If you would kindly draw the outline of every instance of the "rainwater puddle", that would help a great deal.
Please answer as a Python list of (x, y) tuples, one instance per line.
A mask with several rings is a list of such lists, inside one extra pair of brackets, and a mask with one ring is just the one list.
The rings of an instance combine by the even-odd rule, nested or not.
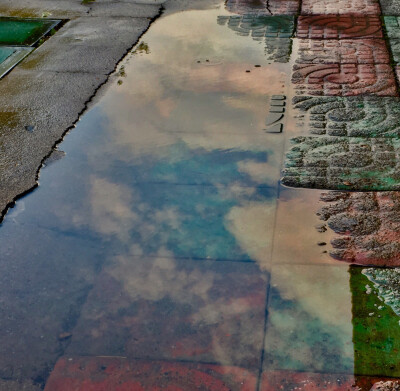
[(364, 375), (399, 376), (396, 358), (399, 331), (397, 306), (378, 291), (383, 277), (334, 260), (327, 253), (332, 236), (316, 213), (322, 207), (321, 192), (278, 187), (287, 133), (296, 133), (295, 121), (286, 107), (293, 94), (290, 88), (290, 41), (291, 17), (267, 22), (267, 31), (276, 35), (266, 41), (260, 34), (246, 34), (246, 22), (221, 8), (167, 15), (155, 22), (137, 47), (122, 64), (111, 87), (58, 148), (66, 153), (56, 153), (41, 172), (39, 188), (19, 201), (7, 215), (0, 230), (0, 346), (0, 377), (43, 388), (50, 376), (45, 390), (85, 390), (94, 385), (117, 389), (115, 384), (125, 384), (128, 389), (156, 389), (169, 386), (184, 390), (275, 390), (277, 384), (306, 380), (341, 382), (345, 387), (365, 382)]

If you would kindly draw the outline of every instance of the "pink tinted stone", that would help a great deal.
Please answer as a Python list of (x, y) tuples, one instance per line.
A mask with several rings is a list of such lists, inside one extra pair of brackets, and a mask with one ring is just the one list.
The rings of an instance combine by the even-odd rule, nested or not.
[(348, 39), (371, 38), (383, 38), (382, 26), (380, 18), (376, 16), (362, 15), (331, 15), (327, 16), (323, 15), (317, 15), (313, 16), (300, 16), (298, 20), (297, 37), (299, 38), (320, 39)]
[(156, 361), (138, 361), (115, 357), (62, 357), (58, 361), (46, 384), (45, 391), (160, 391), (164, 390), (175, 391), (207, 390), (212, 391), (256, 391), (256, 374), (241, 368), (199, 364)]
[(296, 86), (297, 93), (302, 95), (323, 96), (347, 96), (366, 95), (389, 96), (397, 96), (397, 88), (395, 78), (391, 66), (386, 64), (295, 64), (293, 70), (292, 81)]
[(373, 15), (381, 15), (380, 6), (378, 0), (303, 0), (302, 3), (301, 13), (304, 15), (318, 15), (325, 14), (323, 15), (334, 14), (350, 14)]

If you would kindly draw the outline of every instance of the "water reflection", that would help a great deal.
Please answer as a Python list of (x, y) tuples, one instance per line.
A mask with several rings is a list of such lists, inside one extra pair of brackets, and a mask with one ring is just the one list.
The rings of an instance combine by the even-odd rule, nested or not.
[[(123, 383), (127, 389), (176, 386), (191, 390), (200, 385), (209, 390), (245, 390), (268, 389), (270, 382), (284, 373), (315, 372), (331, 377), (339, 371), (350, 376), (359, 372), (358, 333), (355, 322), (354, 278), (347, 266), (315, 265), (322, 259), (330, 263), (313, 241), (319, 235), (314, 229), (316, 196), (278, 188), (285, 135), (264, 132), (270, 96), (292, 94), (287, 84), (289, 64), (269, 64), (262, 45), (217, 23), (219, 16), (230, 17), (221, 9), (181, 13), (160, 19), (145, 36), (141, 50), (133, 51), (117, 74), (114, 84), (61, 145), (67, 156), (46, 166), (41, 174), (39, 190), (19, 201), (1, 226), (0, 266), (2, 272), (0, 288), (0, 342), (7, 354), (0, 354), (0, 377), (34, 382), (42, 387), (52, 371), (46, 390), (56, 391), (86, 387), (115, 387)], [(374, 374), (387, 375), (381, 366)]]

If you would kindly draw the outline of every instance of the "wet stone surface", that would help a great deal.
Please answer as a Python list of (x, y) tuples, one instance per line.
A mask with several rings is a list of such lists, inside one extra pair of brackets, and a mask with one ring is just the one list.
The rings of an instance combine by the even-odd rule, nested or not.
[(283, 175), (282, 183), (289, 186), (338, 190), (396, 190), (400, 188), (399, 165), (399, 157), (400, 139), (368, 139), (348, 137), (298, 137), (291, 139), (293, 146), (287, 154)]
[(390, 60), (385, 41), (382, 39), (373, 39), (353, 40), (355, 39), (329, 40), (304, 39), (299, 41), (299, 55), (295, 62), (306, 64), (333, 64), (337, 63), (344, 64), (388, 64)]
[(339, 14), (353, 14), (376, 15), (380, 15), (380, 6), (378, 0), (302, 0), (301, 13), (304, 15)]
[(383, 38), (383, 33), (380, 19), (378, 16), (366, 15), (316, 15), (314, 16), (299, 16), (297, 28), (297, 38), (304, 39), (350, 39)]
[(347, 96), (366, 95), (389, 96), (398, 96), (397, 89), (394, 73), (391, 66), (387, 64), (345, 64), (337, 63), (335, 64), (296, 64), (293, 68), (292, 81), (298, 94), (320, 96)]
[(395, 0), (380, 0), (380, 2), (382, 10), (382, 14), (385, 15), (391, 15), (400, 16), (400, 7), (399, 3)]
[(384, 97), (295, 97), (293, 100), (294, 107), (300, 111), (297, 115), (299, 122), (299, 126), (307, 132), (318, 135), (340, 136), (361, 137), (394, 137), (396, 138), (400, 136), (400, 103), (399, 98)]
[[(352, 374), (354, 365), (353, 356), (351, 316), (351, 312), (348, 307), (341, 304), (351, 297), (348, 286), (348, 275), (347, 268), (333, 266), (291, 265), (278, 265), (273, 267), (271, 280), (269, 312), (265, 343), (265, 351), (264, 368), (265, 372), (280, 370), (287, 370), (303, 372), (344, 373)], [(336, 301), (331, 300), (330, 295), (336, 296)], [(316, 289), (319, 294), (315, 296)]]
[(332, 240), (333, 251), (331, 255), (336, 259), (357, 264), (394, 267), (400, 265), (400, 220), (397, 215), (400, 208), (400, 194), (396, 192), (352, 193), (331, 192), (321, 195), (321, 201), (325, 204), (317, 213), (322, 221), (326, 222), (328, 227), (339, 235)]
[(230, 12), (240, 14), (248, 14), (271, 15), (297, 15), (300, 5), (300, 0), (228, 0), (226, 3), (226, 9)]
[(161, 389), (182, 390), (235, 391), (243, 391), (254, 390), (256, 386), (256, 374), (238, 367), (217, 366), (204, 364), (176, 363), (157, 361), (137, 361), (120, 358), (104, 357), (73, 357), (67, 356), (59, 360), (44, 391), (70, 391), (121, 390), (156, 391)]
[(345, 375), (337, 373), (316, 373), (306, 372), (284, 371), (267, 371), (264, 375), (261, 391), (274, 391), (278, 390), (291, 391), (301, 390), (308, 391), (318, 391), (322, 390), (331, 391), (396, 391), (400, 385), (398, 381), (385, 378), (362, 376)]
[[(112, 82), (65, 140), (45, 161), (38, 190), (18, 201), (2, 223), (0, 253), (0, 346), (0, 390), (59, 391), (194, 391), (353, 391), (394, 390), (399, 388), (400, 310), (399, 270), (393, 267), (400, 266), (400, 205), (399, 128), (400, 108), (394, 71), (384, 39), (377, 1), (229, 0), (225, 3), (190, 2), (198, 11), (175, 12), (188, 6), (182, 1), (170, 0), (172, 5), (132, 49), (112, 77)], [(107, 64), (98, 61), (77, 81), (98, 85), (135, 36), (149, 24), (150, 8), (139, 8), (135, 24), (123, 14), (124, 3), (99, 0), (84, 6), (88, 16), (71, 20), (65, 29), (27, 59), (15, 75), (21, 91), (37, 71), (35, 88), (77, 73), (83, 51), (95, 59), (108, 52)], [(62, 117), (53, 112), (64, 105), (38, 91), (34, 102), (4, 93), (0, 132), (0, 151), (12, 149), (6, 129), (14, 129), (16, 106), (22, 112), (46, 109), (41, 121), (32, 121), (21, 114), (19, 140), (29, 140), (29, 150), (36, 149), (44, 125), (69, 124), (68, 106)], [(393, 54), (396, 59), (396, 18), (388, 19)], [(279, 183), (285, 148), (293, 136), (282, 179)], [(98, 26), (109, 32), (107, 41), (98, 35)], [(16, 81), (5, 79), (3, 84), (12, 92)], [(1, 159), (0, 168), (13, 164), (13, 160)], [(79, 98), (82, 92), (70, 84), (71, 91)]]
[(249, 36), (250, 35), (255, 38), (289, 38), (293, 36), (295, 18), (287, 15), (277, 16), (260, 16), (249, 14), (251, 15), (235, 16), (218, 16), (218, 23), (222, 25), (226, 25), (231, 29), (241, 35)]
[(82, 310), (80, 319), (75, 329), (76, 337), (71, 337), (71, 343), (66, 352), (71, 355), (103, 355), (126, 356), (132, 358), (158, 358), (210, 362), (246, 367), (255, 370), (259, 367), (260, 348), (262, 344), (265, 304), (266, 280), (258, 271), (257, 267), (241, 263), (225, 263), (201, 262), (169, 259), (167, 254), (160, 254), (158, 258), (150, 258), (130, 256), (120, 256), (114, 259), (114, 266), (107, 268), (99, 277), (91, 294)]
[(241, 36), (250, 36), (255, 40), (264, 43), (266, 56), (269, 61), (287, 63), (289, 61), (292, 45), (291, 38), (294, 32), (294, 17), (288, 16), (267, 16), (246, 15), (242, 16), (218, 16), (218, 24), (227, 26)]

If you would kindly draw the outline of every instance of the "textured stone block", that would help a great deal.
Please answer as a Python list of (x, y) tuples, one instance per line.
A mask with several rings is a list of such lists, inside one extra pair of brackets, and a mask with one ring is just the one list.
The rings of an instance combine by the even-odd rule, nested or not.
[(400, 15), (400, 2), (399, 4), (398, 0), (380, 0), (380, 2), (382, 10), (383, 15)]
[[(333, 249), (331, 256), (342, 261), (364, 265), (381, 266), (400, 266), (400, 192), (368, 192), (356, 193), (328, 192), (321, 195), (321, 201), (325, 204), (317, 213), (320, 219), (326, 222), (328, 227), (339, 235), (331, 241)], [(400, 301), (398, 313), (400, 317)]]
[(384, 16), (384, 24), (387, 35), (389, 38), (400, 39), (400, 16)]
[(296, 64), (293, 68), (292, 81), (296, 86), (297, 94), (320, 96), (344, 96), (367, 95), (390, 96), (397, 96), (397, 88), (394, 74), (390, 65), (382, 64)]
[(226, 3), (226, 9), (232, 13), (245, 14), (275, 15), (297, 15), (299, 8), (299, 0), (228, 0)]
[(348, 39), (371, 38), (383, 38), (383, 34), (381, 25), (381, 21), (378, 16), (364, 15), (317, 15), (313, 16), (300, 16), (298, 20), (297, 35), (298, 38), (325, 39)]
[(287, 154), (282, 182), (286, 186), (338, 190), (400, 190), (400, 139), (379, 138), (373, 139), (342, 137), (298, 137), (291, 140), (294, 145)]
[(306, 15), (335, 14), (351, 14), (374, 15), (380, 15), (380, 6), (378, 0), (302, 0), (301, 14)]
[(130, 361), (123, 358), (111, 357), (62, 357), (57, 363), (45, 387), (46, 391), (104, 391), (108, 390), (119, 391), (144, 391), (175, 390), (242, 391), (254, 391), (256, 387), (256, 375), (242, 368), (173, 362), (154, 361), (150, 362), (142, 361)]
[(333, 64), (337, 63), (342, 64), (390, 64), (390, 58), (384, 39), (370, 39), (356, 40), (352, 39), (334, 40), (326, 40), (304, 39), (299, 41), (299, 55), (296, 62), (306, 64)]
[(218, 24), (227, 26), (241, 36), (250, 36), (257, 41), (264, 42), (265, 48), (265, 55), (269, 61), (285, 63), (289, 61), (292, 47), (292, 40), (290, 39), (294, 32), (294, 17), (290, 16), (259, 16), (250, 14), (243, 16), (218, 16)]
[(300, 111), (296, 117), (300, 120), (299, 124), (312, 134), (336, 136), (367, 137), (400, 137), (400, 102), (399, 98), (391, 97), (367, 97), (363, 96), (357, 97), (301, 97), (293, 98), (293, 106)]
[(294, 17), (287, 15), (276, 16), (262, 15), (264, 16), (250, 14), (249, 15), (239, 16), (218, 16), (218, 24), (222, 25), (226, 25), (231, 29), (241, 35), (249, 36), (250, 35), (255, 38), (261, 38), (265, 37), (270, 38), (291, 38), (294, 32)]

